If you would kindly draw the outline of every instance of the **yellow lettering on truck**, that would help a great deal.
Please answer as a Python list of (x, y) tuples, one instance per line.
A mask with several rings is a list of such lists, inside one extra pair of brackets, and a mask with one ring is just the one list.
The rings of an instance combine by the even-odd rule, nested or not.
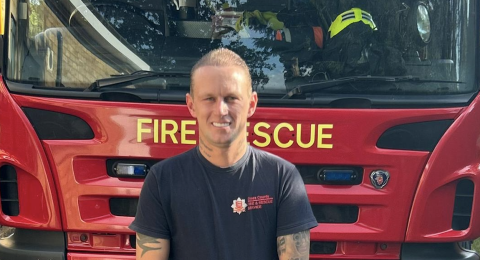
[(314, 144), (315, 140), (315, 125), (313, 124), (311, 124), (310, 129), (311, 127), (310, 134), (310, 141), (309, 139), (308, 143), (303, 143), (302, 140), (301, 129), (302, 131), (302, 126), (301, 124), (297, 124), (297, 130), (296, 134), (297, 140), (297, 144), (302, 148), (309, 148)]
[(151, 129), (149, 128), (143, 128), (143, 124), (150, 124), (152, 123), (152, 119), (144, 118), (142, 118), (137, 120), (137, 142), (142, 142), (142, 134), (145, 133), (151, 133)]
[(182, 120), (181, 123), (181, 144), (191, 144), (195, 145), (196, 144), (196, 140), (189, 140), (187, 139), (187, 135), (195, 135), (195, 130), (188, 130), (187, 127), (189, 125), (196, 125), (196, 121), (194, 120)]
[[(327, 132), (333, 128), (333, 124), (310, 124), (309, 126), (298, 123), (295, 125), (285, 122), (281, 122), (272, 129), (271, 123), (263, 122), (258, 122), (253, 125), (253, 133), (251, 137), (253, 145), (261, 148), (269, 146), (273, 140), (275, 146), (285, 149), (291, 147), (296, 143), (300, 148), (307, 149), (314, 147), (315, 142), (317, 148), (324, 149), (333, 149), (333, 144), (328, 140), (332, 138), (332, 133)], [(153, 127), (153, 143), (158, 143), (160, 138), (160, 143), (165, 144), (169, 139), (174, 144), (196, 145), (197, 141), (194, 136), (196, 135), (196, 120), (186, 120), (176, 121), (172, 119), (163, 119), (139, 118), (137, 121), (137, 142), (142, 142), (146, 138), (151, 138)], [(180, 142), (177, 140), (177, 134), (180, 128)], [(247, 129), (251, 126), (250, 122), (247, 122)], [(247, 138), (249, 138), (249, 132), (247, 131)]]
[(325, 129), (333, 129), (333, 124), (319, 124), (318, 127), (317, 147), (318, 148), (324, 148), (331, 149), (333, 148), (333, 144), (325, 144), (323, 143), (323, 139), (331, 139), (333, 135), (329, 134), (324, 134), (323, 131)]
[(269, 145), (271, 141), (270, 135), (264, 132), (260, 131), (259, 127), (263, 127), (269, 130), (270, 126), (268, 123), (262, 122), (258, 122), (260, 123), (255, 124), (254, 129), (254, 134), (258, 136), (262, 137), (266, 140), (263, 143), (256, 140), (252, 141), (254, 142), (252, 143), (258, 147), (265, 147)]
[[(161, 143), (166, 143), (166, 139), (167, 135), (171, 137), (170, 138), (174, 144), (178, 144), (178, 142), (175, 136), (175, 133), (178, 132), (178, 127), (177, 123), (173, 120), (162, 120), (161, 127), (162, 125), (161, 132)], [(172, 127), (171, 129), (167, 129), (167, 125), (171, 125)]]
[(290, 140), (286, 143), (282, 143), (279, 138), (279, 133), (281, 128), (286, 128), (290, 131), (292, 131), (294, 130), (292, 125), (288, 123), (281, 123), (277, 125), (274, 130), (274, 135), (273, 135), (275, 143), (278, 147), (282, 148), (286, 148), (290, 147), (293, 143), (293, 142), (294, 141)]

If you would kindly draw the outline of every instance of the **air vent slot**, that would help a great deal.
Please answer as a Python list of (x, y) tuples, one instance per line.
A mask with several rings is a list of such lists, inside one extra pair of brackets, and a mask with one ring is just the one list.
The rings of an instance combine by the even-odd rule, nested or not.
[(17, 173), (14, 167), (9, 165), (5, 165), (0, 168), (0, 200), (2, 208), (2, 212), (6, 215), (11, 216), (18, 216), (19, 214), (18, 186), (17, 179)]
[(435, 121), (412, 123), (395, 126), (385, 131), (380, 137), (377, 142), (377, 147), (387, 149), (421, 151), (433, 151), (438, 142), (445, 132), (453, 122), (453, 120), (439, 120)]
[(335, 242), (323, 242), (314, 241), (310, 242), (310, 254), (334, 254), (336, 251), (337, 243)]
[(134, 249), (136, 249), (136, 235), (130, 235), (129, 238), (130, 246)]
[(30, 108), (26, 107), (22, 108), (35, 130), (38, 136), (42, 140), (88, 140), (94, 138), (94, 133), (90, 126), (81, 118), (71, 115), (52, 111)]
[(138, 198), (111, 198), (109, 202), (110, 206), (110, 213), (116, 216), (123, 216), (134, 217), (136, 213), (138, 202)]
[(471, 216), (473, 201), (474, 185), (473, 181), (466, 179), (462, 179), (457, 184), (455, 196), (454, 208), (452, 222), (452, 230), (465, 230), (470, 226)]
[(359, 210), (358, 206), (350, 205), (312, 205), (312, 210), (316, 218), (318, 223), (348, 223), (346, 224), (355, 223), (358, 219), (358, 214)]

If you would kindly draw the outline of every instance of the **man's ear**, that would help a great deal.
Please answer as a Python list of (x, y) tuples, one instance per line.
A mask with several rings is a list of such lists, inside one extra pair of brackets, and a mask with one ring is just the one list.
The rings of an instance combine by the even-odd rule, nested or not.
[(189, 111), (192, 117), (196, 118), (196, 113), (195, 113), (193, 97), (188, 93), (186, 95), (186, 103)]
[(250, 98), (249, 104), (248, 117), (251, 117), (254, 113), (256, 109), (258, 100), (258, 96), (256, 92), (254, 91), (253, 91)]

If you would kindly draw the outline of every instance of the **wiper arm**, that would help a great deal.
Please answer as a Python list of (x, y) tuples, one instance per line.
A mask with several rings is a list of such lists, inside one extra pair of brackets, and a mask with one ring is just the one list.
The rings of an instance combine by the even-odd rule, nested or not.
[[(97, 80), (86, 89), (83, 91), (95, 91), (107, 87), (122, 87), (134, 81), (142, 79), (151, 79), (163, 77), (167, 78), (168, 77), (172, 78), (183, 77), (188, 77), (190, 73), (180, 72), (167, 72), (145, 71), (137, 71), (133, 73), (125, 75), (117, 75), (109, 78), (99, 79)], [(166, 88), (166, 79), (164, 81), (165, 86)]]
[(325, 81), (321, 81), (300, 85), (296, 87), (283, 96), (281, 99), (287, 99), (295, 95), (298, 95), (304, 93), (309, 93), (319, 91), (341, 85), (354, 82), (399, 82), (438, 83), (465, 83), (460, 81), (431, 80), (420, 79), (419, 77), (409, 76), (394, 77), (384, 76), (355, 76), (353, 77), (347, 77), (341, 78)]

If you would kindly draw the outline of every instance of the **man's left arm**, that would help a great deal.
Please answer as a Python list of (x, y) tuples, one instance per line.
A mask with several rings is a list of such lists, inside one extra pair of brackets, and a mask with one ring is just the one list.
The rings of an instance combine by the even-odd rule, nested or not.
[(310, 236), (310, 230), (305, 230), (300, 232), (293, 234), (282, 236), (277, 237), (277, 249), (279, 260), (309, 260)]

